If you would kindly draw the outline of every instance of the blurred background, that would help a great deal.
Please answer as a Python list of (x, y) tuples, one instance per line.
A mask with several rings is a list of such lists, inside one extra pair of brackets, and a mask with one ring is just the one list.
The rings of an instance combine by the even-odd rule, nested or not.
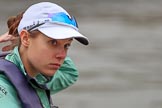
[[(53, 96), (54, 103), (62, 108), (162, 108), (162, 6), (162, 0), (47, 0), (49, 1), (57, 3), (62, 6), (77, 18), (81, 32), (89, 38), (90, 42), (90, 46), (82, 46), (76, 40), (73, 44), (69, 52), (69, 56), (73, 59), (80, 73), (79, 79), (73, 86)], [(44, 0), (0, 0), (0, 33), (2, 34), (7, 31), (6, 21), (9, 16), (15, 15), (25, 9), (32, 4), (33, 4)]]

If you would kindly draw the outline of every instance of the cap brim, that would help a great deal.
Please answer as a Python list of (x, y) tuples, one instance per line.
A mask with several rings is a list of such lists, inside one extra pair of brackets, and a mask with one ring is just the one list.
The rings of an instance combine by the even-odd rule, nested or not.
[(46, 27), (48, 26), (46, 26), (38, 28), (38, 30), (47, 36), (54, 39), (61, 39), (74, 38), (80, 42), (81, 43), (85, 45), (88, 45), (89, 43), (88, 38), (84, 36), (76, 30), (74, 28), (66, 26), (58, 25), (53, 25), (51, 26)]

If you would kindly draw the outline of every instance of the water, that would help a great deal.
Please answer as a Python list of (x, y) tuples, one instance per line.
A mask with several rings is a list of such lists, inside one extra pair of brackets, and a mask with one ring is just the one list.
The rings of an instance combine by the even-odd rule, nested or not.
[[(78, 21), (80, 26), (80, 31), (84, 34), (89, 37), (90, 42), (90, 46), (82, 46), (76, 41), (74, 42), (69, 54), (76, 64), (80, 72), (80, 77), (76, 84), (69, 88), (53, 96), (54, 103), (63, 108), (131, 108), (162, 108), (162, 66), (161, 68), (162, 60), (162, 37), (161, 39), (162, 31), (162, 23), (161, 6), (162, 2), (159, 0), (150, 1), (152, 0), (108, 0), (96, 1), (98, 0), (78, 1), (67, 0), (65, 1), (55, 1), (61, 4), (63, 3), (68, 10), (76, 16), (78, 17)], [(14, 15), (19, 9), (23, 9), (33, 2), (29, 0), (23, 1), (9, 0), (14, 5), (11, 7), (7, 7), (8, 2), (4, 1), (1, 1), (0, 5), (0, 12), (3, 12), (4, 16), (1, 17), (0, 24), (2, 28), (0, 31), (2, 33), (6, 28), (5, 23), (5, 19), (8, 17), (9, 13)], [(26, 4), (24, 5), (24, 1)]]

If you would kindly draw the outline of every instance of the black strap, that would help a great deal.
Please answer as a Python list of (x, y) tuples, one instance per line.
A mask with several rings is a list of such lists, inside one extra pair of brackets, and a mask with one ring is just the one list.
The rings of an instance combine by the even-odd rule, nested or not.
[(50, 103), (50, 107), (53, 108), (59, 108), (59, 107), (54, 105), (51, 97), (50, 92), (49, 90), (46, 90), (46, 93)]
[(16, 89), (23, 106), (23, 108), (42, 108), (42, 106), (38, 96), (36, 93), (36, 92), (31, 86), (26, 79), (25, 75), (23, 75), (20, 71), (16, 66), (16, 65), (11, 62), (8, 61), (4, 59), (0, 59), (0, 71), (2, 71), (9, 79)]

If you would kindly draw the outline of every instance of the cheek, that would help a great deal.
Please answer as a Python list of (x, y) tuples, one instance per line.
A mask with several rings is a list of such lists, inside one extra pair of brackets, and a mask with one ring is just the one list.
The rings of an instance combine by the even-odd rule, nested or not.
[(36, 48), (35, 50), (31, 49), (28, 55), (28, 60), (34, 69), (34, 70), (39, 72), (46, 71), (43, 69), (46, 69), (46, 67), (48, 64), (50, 59), (48, 58), (49, 56), (47, 51), (40, 48)]
[(48, 55), (48, 53), (46, 49), (44, 47), (43, 43), (35, 41), (32, 41), (31, 45), (28, 47), (28, 56), (32, 62), (33, 61), (34, 61), (38, 63), (42, 63), (40, 62), (48, 56), (47, 53)]
[(48, 49), (46, 49), (40, 46), (40, 47), (31, 48), (29, 52), (30, 53), (29, 56), (31, 56), (33, 60), (36, 60), (38, 62), (44, 61), (45, 60), (50, 56), (49, 53)]

